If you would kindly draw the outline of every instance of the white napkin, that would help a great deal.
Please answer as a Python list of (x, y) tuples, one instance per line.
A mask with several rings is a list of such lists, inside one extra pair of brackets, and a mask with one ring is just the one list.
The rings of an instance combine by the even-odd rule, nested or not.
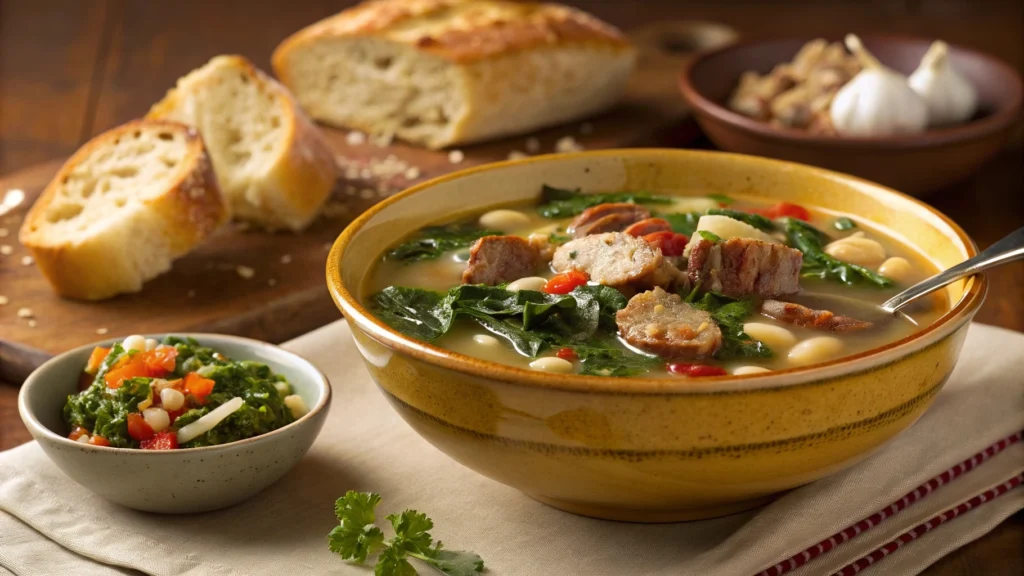
[[(762, 509), (713, 520), (665, 525), (641, 525), (588, 519), (554, 510), (458, 465), (416, 435), (390, 408), (362, 366), (346, 324), (342, 320), (284, 345), (317, 363), (330, 378), (336, 398), (322, 433), (304, 460), (278, 484), (235, 508), (201, 515), (165, 516), (134, 512), (98, 498), (63, 475), (33, 442), (0, 455), (0, 566), (19, 576), (46, 574), (127, 574), (127, 568), (158, 575), (369, 574), (373, 571), (349, 564), (327, 550), (326, 535), (336, 523), (332, 502), (350, 489), (381, 492), (383, 499), (377, 518), (408, 507), (424, 511), (436, 521), (432, 534), (449, 548), (473, 550), (482, 556), (491, 575), (605, 575), (754, 574), (775, 565), (884, 508), (929, 479), (1024, 428), (1024, 335), (988, 326), (972, 325), (962, 358), (951, 379), (922, 419), (876, 454), (854, 468), (793, 491)], [(860, 558), (918, 524), (1024, 471), (1024, 442), (1017, 442), (913, 505), (790, 573), (795, 576), (828, 574)], [(1024, 489), (1013, 490), (936, 528), (862, 572), (869, 574), (916, 574), (945, 554), (979, 537), (1024, 506)]]

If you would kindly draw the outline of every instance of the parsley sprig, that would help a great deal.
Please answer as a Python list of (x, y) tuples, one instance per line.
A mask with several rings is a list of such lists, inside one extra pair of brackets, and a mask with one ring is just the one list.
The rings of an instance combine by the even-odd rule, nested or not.
[(387, 516), (396, 534), (392, 538), (386, 540), (382, 531), (375, 524), (375, 509), (382, 499), (378, 493), (349, 491), (335, 502), (335, 513), (341, 523), (328, 534), (329, 549), (347, 559), (363, 564), (370, 555), (378, 554), (374, 572), (375, 576), (413, 576), (418, 573), (408, 559), (414, 558), (449, 576), (474, 576), (484, 570), (484, 563), (480, 556), (471, 552), (444, 550), (441, 541), (434, 542), (429, 530), (433, 528), (433, 521), (424, 514), (414, 510), (408, 510)]

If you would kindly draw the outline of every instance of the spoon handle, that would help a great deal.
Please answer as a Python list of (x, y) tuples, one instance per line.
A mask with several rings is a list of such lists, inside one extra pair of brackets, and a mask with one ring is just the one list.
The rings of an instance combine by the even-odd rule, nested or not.
[(965, 277), (973, 275), (993, 267), (1012, 261), (1024, 258), (1024, 226), (1011, 233), (986, 249), (974, 257), (963, 262), (906, 289), (882, 304), (881, 308), (891, 313), (898, 310), (916, 298), (930, 293), (948, 284)]

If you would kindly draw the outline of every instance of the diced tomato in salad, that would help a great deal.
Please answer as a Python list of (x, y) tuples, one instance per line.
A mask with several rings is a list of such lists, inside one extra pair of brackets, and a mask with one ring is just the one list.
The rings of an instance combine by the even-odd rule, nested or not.
[(726, 375), (728, 373), (721, 367), (702, 364), (676, 363), (668, 363), (665, 368), (671, 373), (691, 377), (705, 377)]
[(89, 443), (96, 446), (104, 446), (109, 447), (110, 443), (108, 439), (98, 435), (94, 435), (90, 437)]
[(127, 415), (127, 427), (129, 436), (138, 441), (148, 440), (153, 437), (155, 433), (153, 429), (145, 420), (141, 413), (131, 413)]
[(144, 450), (172, 450), (178, 448), (177, 435), (175, 431), (164, 431), (155, 434), (152, 438), (140, 441), (140, 448)]
[(578, 355), (572, 348), (568, 347), (563, 347), (556, 352), (557, 357), (571, 362), (578, 359)]
[(673, 257), (682, 255), (688, 242), (689, 238), (685, 235), (669, 231), (661, 231), (645, 235), (643, 239), (651, 245), (660, 249), (663, 255)]
[(215, 385), (215, 381), (211, 379), (205, 378), (194, 372), (189, 372), (184, 379), (184, 385), (188, 393), (192, 395), (197, 403), (201, 404), (205, 403), (207, 396), (212, 392)]
[(770, 208), (764, 209), (750, 209), (749, 212), (759, 214), (772, 219), (776, 219), (784, 217), (789, 217), (805, 221), (810, 221), (810, 214), (807, 209), (799, 205), (786, 202), (781, 202)]
[(106, 386), (113, 389), (119, 388), (125, 379), (140, 377), (160, 378), (169, 374), (175, 369), (177, 350), (172, 347), (163, 347), (126, 356), (119, 360), (104, 376)]
[(563, 295), (572, 292), (576, 287), (586, 285), (589, 279), (585, 273), (574, 270), (568, 272), (556, 275), (546, 282), (543, 287), (543, 291), (548, 294), (556, 294)]
[(68, 436), (69, 439), (77, 441), (80, 437), (89, 435), (88, 430), (80, 426), (76, 426), (71, 431)]

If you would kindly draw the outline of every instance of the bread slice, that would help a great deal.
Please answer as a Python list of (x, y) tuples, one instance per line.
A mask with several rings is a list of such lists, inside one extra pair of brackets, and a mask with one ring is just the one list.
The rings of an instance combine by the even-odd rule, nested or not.
[(172, 260), (192, 250), (228, 219), (229, 214), (201, 139), (195, 131), (179, 123), (139, 120), (117, 127), (90, 140), (65, 163), (28, 213), (20, 231), (20, 242), (30, 250), (38, 267), (59, 295), (71, 298), (96, 300), (140, 290), (144, 282), (170, 269)]
[(272, 55), (275, 73), (314, 119), (333, 125), (395, 135), (403, 139), (436, 148), (518, 134), (592, 115), (613, 106), (621, 97), (635, 63), (636, 51), (619, 30), (576, 9), (553, 4), (522, 3), (500, 0), (381, 0), (362, 4), (304, 28), (280, 44)]
[(146, 117), (175, 120), (194, 127), (201, 133), (213, 162), (220, 186), (230, 204), (234, 217), (271, 229), (283, 228), (300, 230), (310, 223), (328, 196), (335, 182), (335, 163), (333, 153), (319, 130), (304, 114), (284, 87), (257, 69), (251, 62), (240, 56), (217, 56), (204, 66), (179, 79), (176, 88), (170, 90), (163, 100), (153, 106)]

